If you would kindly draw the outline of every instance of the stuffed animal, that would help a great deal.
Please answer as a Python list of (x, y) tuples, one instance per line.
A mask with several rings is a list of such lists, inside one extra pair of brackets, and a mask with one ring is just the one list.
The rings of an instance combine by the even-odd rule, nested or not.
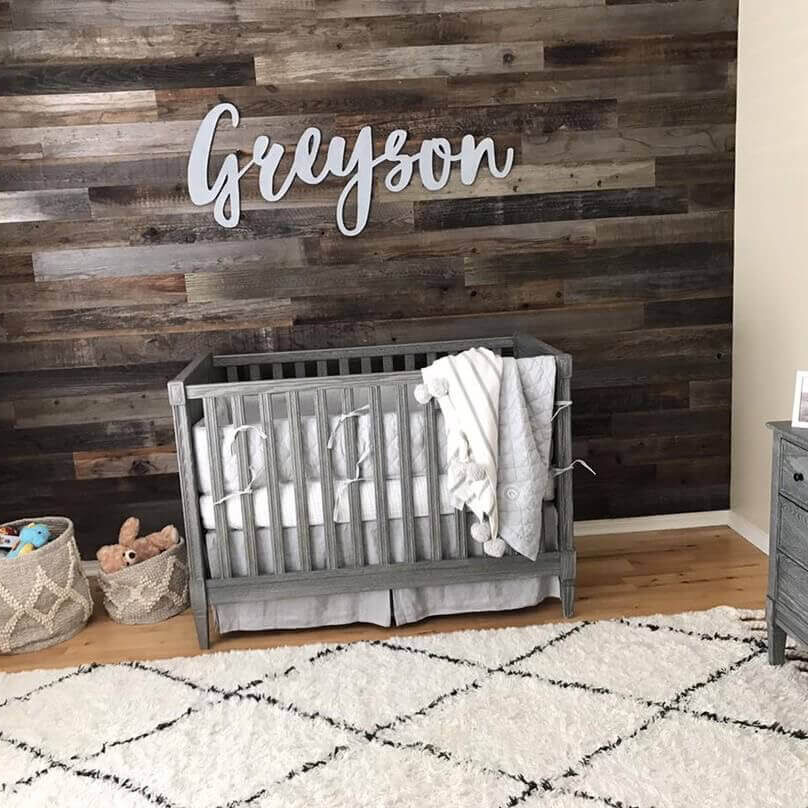
[(0, 526), (0, 550), (10, 550), (14, 548), (19, 541), (17, 529), (12, 526), (9, 525), (5, 526)]
[(5, 558), (12, 559), (27, 554), (45, 545), (50, 540), (50, 531), (47, 525), (40, 523), (32, 523), (28, 525), (19, 531), (19, 539), (16, 545), (8, 554)]
[(176, 544), (179, 539), (178, 530), (172, 525), (168, 525), (158, 532), (139, 538), (140, 521), (134, 517), (128, 517), (120, 528), (118, 544), (103, 546), (97, 552), (97, 558), (103, 572), (108, 574), (116, 572), (126, 567), (153, 557)]

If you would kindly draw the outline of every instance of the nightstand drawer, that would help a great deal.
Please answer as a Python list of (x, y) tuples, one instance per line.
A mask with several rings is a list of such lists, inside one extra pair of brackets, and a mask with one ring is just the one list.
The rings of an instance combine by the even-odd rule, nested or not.
[(795, 500), (804, 504), (808, 507), (808, 451), (784, 440), (782, 444), (779, 485), (780, 491)]
[(808, 570), (798, 564), (787, 556), (781, 554), (778, 558), (778, 576), (776, 600), (788, 606), (799, 614), (808, 614)]
[(792, 558), (798, 561), (808, 568), (808, 512), (781, 496), (779, 500), (780, 514), (780, 527), (777, 548), (778, 552), (785, 552)]

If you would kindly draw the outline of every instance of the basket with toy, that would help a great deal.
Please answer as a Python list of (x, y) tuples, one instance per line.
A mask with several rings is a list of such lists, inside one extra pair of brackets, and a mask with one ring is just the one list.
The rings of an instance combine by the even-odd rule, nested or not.
[(139, 538), (140, 523), (136, 517), (129, 517), (120, 528), (118, 544), (101, 547), (97, 553), (100, 569), (98, 580), (103, 594), (105, 608), (112, 619), (120, 623), (135, 624), (156, 623), (180, 613), (189, 606), (189, 581), (185, 543), (172, 524), (157, 532)]
[(19, 653), (41, 649), (69, 639), (84, 626), (92, 613), (93, 605), (87, 580), (82, 569), (71, 520), (61, 517), (42, 517), (13, 521), (0, 526), (0, 543), (10, 551), (0, 562), (0, 653)]

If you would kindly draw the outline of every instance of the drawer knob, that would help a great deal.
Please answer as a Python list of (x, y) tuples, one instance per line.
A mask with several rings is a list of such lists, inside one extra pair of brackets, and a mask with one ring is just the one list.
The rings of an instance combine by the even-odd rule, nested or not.
[(797, 482), (803, 482), (805, 478), (804, 479), (804, 474), (800, 472), (795, 472), (793, 476), (794, 481)]

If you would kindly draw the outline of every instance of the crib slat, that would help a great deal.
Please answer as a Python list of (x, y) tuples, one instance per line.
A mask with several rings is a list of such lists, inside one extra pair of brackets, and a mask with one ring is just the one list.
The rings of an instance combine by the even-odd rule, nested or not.
[(452, 524), (457, 552), (457, 558), (467, 558), (468, 554), (467, 533), (465, 516), (463, 511), (453, 508), (452, 515)]
[(327, 565), (329, 569), (336, 569), (338, 565), (337, 560), (335, 525), (333, 518), (334, 504), (333, 476), (329, 453), (327, 446), (330, 432), (329, 427), (327, 391), (319, 388), (316, 392), (315, 407), (318, 435), (318, 448), (324, 527), (326, 543)]
[(305, 378), (306, 376), (305, 362), (294, 362), (295, 378)]
[(311, 569), (310, 534), (307, 501), (307, 488), (305, 474), (302, 425), (299, 393), (295, 391), (286, 394), (292, 452), (295, 502), (297, 520), (297, 539), (300, 565), (301, 571), (307, 571)]
[(361, 369), (362, 374), (368, 374), (372, 372), (372, 366), (370, 357), (361, 357), (360, 363)]
[(328, 375), (327, 362), (326, 360), (317, 360), (316, 364), (317, 374), (318, 377), (323, 377)]
[(415, 370), (415, 354), (405, 354), (404, 361), (404, 367), (405, 371), (410, 371)]
[[(364, 549), (362, 531), (358, 482), (350, 485), (347, 493), (349, 513), (349, 521), (354, 550), (354, 567), (364, 567)], [(353, 419), (346, 419), (341, 428), (344, 432), (346, 451), (346, 459), (348, 474), (354, 476), (358, 458), (357, 451), (355, 424)], [(343, 412), (348, 413), (355, 409), (353, 388), (344, 388), (342, 393)]]
[(232, 365), (226, 367), (226, 374), (228, 382), (235, 382), (239, 381), (238, 372), (238, 366)]
[(425, 406), (426, 431), (427, 443), (427, 479), (429, 510), (432, 556), (432, 560), (440, 560), (442, 556), (441, 545), (440, 518), (440, 498), (438, 464), (438, 451), (436, 409), (437, 405), (433, 398)]
[[(212, 486), (212, 500), (215, 504), (225, 496), (219, 429), (218, 413), (215, 398), (203, 398), (203, 411), (207, 433), (208, 455)], [(229, 534), (227, 521), (226, 502), (222, 502), (213, 505), (216, 536), (222, 578), (228, 578), (232, 577), (232, 571), (229, 550)]]
[(402, 521), (407, 562), (414, 563), (416, 559), (414, 514), (412, 486), (412, 469), (410, 435), (409, 392), (406, 383), (398, 386), (397, 412), (402, 506)]
[[(248, 575), (253, 576), (258, 574), (255, 522), (252, 491), (240, 495), (240, 502), (248, 570)], [(235, 445), (237, 453), (239, 489), (243, 491), (249, 484), (252, 476), (249, 460), (249, 440), (247, 432), (241, 431), (236, 436)], [(233, 416), (233, 425), (237, 428), (245, 425), (245, 409), (243, 396), (235, 395), (231, 397), (231, 409)]]
[(261, 376), (260, 367), (258, 364), (249, 364), (249, 377), (251, 381), (257, 381), (261, 380)]
[(267, 436), (264, 442), (264, 466), (266, 470), (266, 486), (267, 502), (272, 532), (273, 555), (275, 574), (280, 575), (286, 571), (284, 552), (280, 499), (280, 489), (277, 471), (277, 453), (274, 426), (272, 394), (267, 393), (260, 396), (260, 416), (262, 429)]
[(377, 531), (379, 544), (379, 561), (383, 566), (390, 563), (390, 544), (386, 486), (385, 451), (384, 428), (381, 394), (381, 388), (378, 384), (369, 388), (369, 396), (372, 427), (373, 455), (373, 473), (375, 496)]
[(437, 353), (433, 352), (431, 352), (426, 354), (426, 357), (427, 365), (430, 365), (437, 360)]
[(273, 379), (283, 379), (283, 366), (281, 362), (276, 362), (272, 364), (272, 373)]
[(382, 359), (383, 372), (392, 372), (394, 367), (393, 362), (393, 356), (385, 354)]
[(339, 357), (339, 375), (349, 375), (350, 372), (349, 361), (347, 357)]

